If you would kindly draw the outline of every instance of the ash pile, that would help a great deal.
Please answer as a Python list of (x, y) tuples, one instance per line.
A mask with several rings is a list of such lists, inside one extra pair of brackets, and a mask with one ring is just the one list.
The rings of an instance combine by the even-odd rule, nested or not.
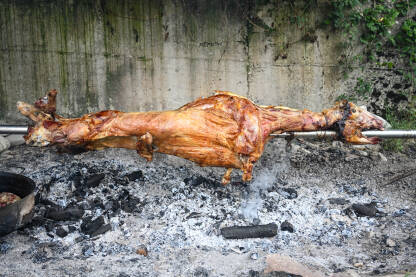
[[(4, 270), (0, 276), (179, 276), (274, 276), (276, 272), (306, 276), (298, 272), (313, 272), (318, 275), (357, 276), (356, 274), (381, 274), (397, 272), (410, 272), (416, 268), (416, 176), (407, 173), (415, 170), (416, 149), (411, 149), (405, 154), (384, 152), (379, 148), (356, 148), (339, 143), (295, 141), (288, 152), (283, 141), (275, 140), (269, 143), (261, 160), (256, 164), (252, 182), (240, 183), (241, 173), (233, 172), (231, 184), (224, 186), (219, 183), (225, 169), (213, 168), (201, 168), (188, 161), (175, 157), (156, 154), (152, 163), (147, 163), (133, 151), (122, 149), (111, 149), (74, 154), (61, 153), (55, 148), (35, 148), (24, 146), (16, 146), (0, 153), (0, 170), (23, 174), (33, 179), (37, 185), (37, 195), (34, 218), (30, 225), (0, 239), (0, 264)], [(227, 227), (264, 225), (277, 229), (272, 236), (252, 238), (230, 239), (224, 233)], [(293, 265), (287, 268), (279, 266), (279, 260), (291, 259)]]

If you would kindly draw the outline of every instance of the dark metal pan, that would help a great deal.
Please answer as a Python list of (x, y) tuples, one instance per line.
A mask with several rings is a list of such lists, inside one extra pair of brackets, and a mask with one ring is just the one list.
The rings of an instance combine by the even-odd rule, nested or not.
[(30, 179), (22, 175), (0, 171), (0, 192), (10, 192), (19, 196), (22, 199), (5, 207), (0, 208), (0, 237), (5, 235), (21, 227), (30, 222), (33, 216), (35, 197), (34, 193), (35, 187), (35, 183)]

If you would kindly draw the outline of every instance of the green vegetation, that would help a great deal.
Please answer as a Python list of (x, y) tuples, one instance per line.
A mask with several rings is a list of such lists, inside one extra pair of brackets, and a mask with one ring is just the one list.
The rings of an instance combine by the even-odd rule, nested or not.
[(356, 82), (356, 86), (354, 88), (354, 94), (350, 95), (343, 94), (338, 97), (336, 101), (344, 100), (344, 99), (352, 102), (356, 102), (359, 98), (364, 99), (368, 99), (372, 90), (372, 84), (362, 78), (357, 78)]
[[(343, 36), (343, 47), (345, 51), (344, 65), (347, 71), (357, 66), (363, 69), (367, 62), (374, 62), (377, 52), (383, 52), (386, 45), (402, 56), (407, 68), (400, 71), (413, 86), (416, 82), (416, 21), (409, 14), (416, 5), (416, 0), (397, 0), (385, 1), (377, 0), (373, 1), (361, 0), (335, 0), (330, 2), (328, 16), (323, 23), (341, 32)], [(407, 107), (403, 111), (391, 110), (386, 107), (385, 118), (391, 123), (393, 128), (402, 129), (416, 129), (416, 96), (414, 91), (410, 93), (405, 94), (409, 101)], [(343, 95), (339, 97), (353, 101), (360, 99), (367, 100), (372, 89), (372, 83), (358, 77), (353, 95)], [(403, 140), (393, 139), (383, 142), (385, 149), (396, 151), (404, 150)], [(395, 69), (394, 61), (381, 62), (376, 64), (390, 70)], [(357, 54), (353, 51), (358, 46), (363, 47), (363, 51)], [(404, 92), (395, 92), (400, 95)]]
[[(412, 109), (404, 111), (399, 112), (390, 110), (387, 110), (386, 115), (386, 120), (391, 124), (393, 129), (416, 129), (416, 109), (412, 107)], [(382, 145), (384, 149), (397, 152), (402, 152), (405, 148), (405, 142), (401, 139), (387, 139), (383, 141)]]

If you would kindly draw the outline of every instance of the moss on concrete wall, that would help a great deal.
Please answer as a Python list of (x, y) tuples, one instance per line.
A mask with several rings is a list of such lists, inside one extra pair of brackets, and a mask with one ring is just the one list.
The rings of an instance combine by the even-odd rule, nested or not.
[(166, 0), (146, 1), (118, 0), (96, 1), (4, 1), (0, 2), (0, 119), (15, 122), (21, 119), (14, 108), (17, 100), (31, 101), (51, 88), (55, 88), (60, 92), (58, 108), (62, 114), (74, 116), (100, 109), (119, 109), (129, 111), (175, 108), (198, 97), (209, 95), (213, 89), (230, 90), (243, 95), (247, 95), (261, 103), (280, 104), (319, 109), (333, 101), (335, 88), (339, 83), (337, 70), (326, 65), (334, 63), (334, 40), (328, 40), (323, 33), (312, 34), (316, 39), (305, 40), (305, 35), (315, 28), (316, 19), (320, 16), (318, 10), (303, 11), (304, 3), (297, 7), (289, 1), (228, 1), (222, 0), (184, 1)]

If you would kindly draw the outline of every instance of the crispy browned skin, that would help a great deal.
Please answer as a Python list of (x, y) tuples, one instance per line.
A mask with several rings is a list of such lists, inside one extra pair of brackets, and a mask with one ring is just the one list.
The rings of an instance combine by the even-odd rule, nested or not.
[(229, 92), (217, 91), (216, 95), (194, 101), (176, 110), (159, 112), (141, 112), (127, 113), (110, 110), (85, 115), (80, 118), (66, 119), (55, 115), (56, 91), (52, 90), (43, 100), (42, 105), (37, 104), (33, 106), (19, 101), (18, 106), (21, 113), (34, 120), (36, 124), (25, 138), (27, 143), (40, 146), (56, 143), (70, 145), (79, 145), (91, 150), (112, 147), (134, 149), (150, 162), (154, 151), (177, 156), (193, 161), (202, 166), (211, 166), (224, 167), (228, 169), (222, 180), (224, 184), (229, 182), (232, 167), (243, 170), (243, 181), (251, 180), (254, 163), (260, 158), (271, 133), (291, 131), (314, 131), (336, 127), (347, 142), (362, 144), (373, 144), (378, 142), (378, 138), (365, 138), (360, 131), (364, 129), (383, 129), (383, 120), (347, 101), (338, 103), (332, 108), (319, 113), (276, 106), (259, 106), (247, 99)]

